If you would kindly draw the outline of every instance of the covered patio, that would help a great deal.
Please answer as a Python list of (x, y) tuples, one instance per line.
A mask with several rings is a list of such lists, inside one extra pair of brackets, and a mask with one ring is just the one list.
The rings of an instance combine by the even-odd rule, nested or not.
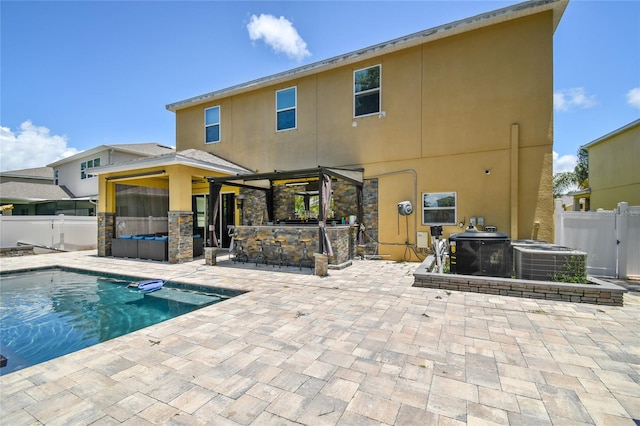
[[(157, 260), (165, 260), (171, 263), (181, 263), (193, 260), (196, 223), (194, 223), (194, 209), (198, 196), (205, 200), (209, 193), (208, 176), (236, 175), (250, 172), (249, 170), (216, 156), (199, 150), (192, 149), (128, 162), (108, 165), (92, 169), (88, 172), (99, 177), (98, 215), (98, 256), (104, 257), (118, 255), (122, 257), (136, 257)], [(116, 185), (128, 185), (134, 187), (163, 188), (168, 192), (168, 209), (166, 209), (166, 232), (157, 232), (137, 236), (135, 241), (132, 236), (130, 243), (122, 243), (119, 239), (124, 239), (117, 227), (118, 211), (116, 203)], [(128, 247), (119, 253), (114, 251), (115, 246)], [(142, 244), (144, 248), (140, 249), (140, 241), (150, 241)]]
[(236, 258), (240, 260), (279, 264), (300, 265), (313, 262), (311, 255), (315, 252), (326, 255), (333, 265), (344, 265), (353, 259), (356, 245), (363, 244), (364, 238), (363, 201), (363, 168), (342, 168), (321, 166), (316, 168), (232, 176), (209, 177), (210, 193), (210, 234), (208, 240), (217, 243), (220, 237), (215, 232), (216, 215), (219, 210), (219, 195), (223, 188), (234, 187), (240, 190), (236, 198), (239, 220), (231, 231), (234, 238)]

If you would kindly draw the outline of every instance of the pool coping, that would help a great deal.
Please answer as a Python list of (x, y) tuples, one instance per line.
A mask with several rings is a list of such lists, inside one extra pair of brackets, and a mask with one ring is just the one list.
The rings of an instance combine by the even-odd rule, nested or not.
[[(114, 273), (97, 270), (88, 269), (58, 265), (43, 266), (26, 268), (20, 268), (0, 271), (0, 276), (23, 273), (51, 270), (55, 269), (70, 272), (93, 275), (101, 275), (109, 278), (120, 279), (135, 281), (140, 281), (154, 279), (161, 279), (152, 277), (119, 273)], [(204, 292), (210, 292), (213, 290), (220, 290), (223, 296), (233, 297), (240, 296), (250, 291), (248, 290), (233, 289), (219, 286), (209, 286), (179, 281), (178, 282), (171, 278), (167, 279), (162, 279), (166, 285), (167, 283), (171, 284), (167, 287)], [(176, 278), (182, 278), (179, 276)]]

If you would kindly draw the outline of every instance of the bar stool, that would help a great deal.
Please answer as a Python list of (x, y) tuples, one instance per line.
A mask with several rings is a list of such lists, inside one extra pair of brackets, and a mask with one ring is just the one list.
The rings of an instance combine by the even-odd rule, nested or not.
[(242, 238), (238, 236), (237, 230), (229, 228), (229, 234), (233, 239), (234, 243), (234, 247), (232, 252), (234, 264), (235, 264), (237, 260), (241, 261), (243, 263), (248, 262), (248, 257), (244, 249), (243, 245), (246, 241), (246, 238)]
[(266, 239), (259, 236), (258, 232), (256, 229), (256, 234), (255, 241), (258, 242), (259, 246), (258, 252), (255, 257), (254, 260), (256, 264), (257, 267), (259, 262), (260, 261), (266, 265), (267, 265), (267, 260), (264, 249), (264, 243)]
[(284, 250), (282, 244), (288, 240), (284, 237), (279, 237), (277, 230), (273, 230), (273, 236), (274, 238), (273, 243), (276, 248), (276, 253), (275, 257), (273, 261), (274, 268), (277, 261), (280, 269), (285, 259)]
[(308, 248), (307, 244), (311, 243), (312, 239), (310, 238), (303, 238), (305, 239), (300, 238), (302, 232), (298, 231), (298, 241), (299, 243), (302, 247), (302, 254), (299, 263), (299, 268), (301, 271), (303, 263), (307, 262), (309, 263), (309, 267), (312, 268), (314, 264), (314, 261), (308, 257)]

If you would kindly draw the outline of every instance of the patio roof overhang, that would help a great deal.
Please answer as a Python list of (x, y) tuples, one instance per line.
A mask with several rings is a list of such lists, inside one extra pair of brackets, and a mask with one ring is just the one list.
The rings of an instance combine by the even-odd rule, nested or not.
[(296, 170), (286, 171), (277, 170), (270, 172), (251, 174), (239, 174), (235, 176), (213, 177), (207, 177), (210, 183), (264, 190), (269, 190), (275, 181), (293, 181), (301, 179), (321, 179), (322, 175), (327, 175), (333, 178), (344, 180), (358, 186), (362, 186), (364, 178), (364, 168), (347, 168), (318, 166), (317, 168), (300, 169)]

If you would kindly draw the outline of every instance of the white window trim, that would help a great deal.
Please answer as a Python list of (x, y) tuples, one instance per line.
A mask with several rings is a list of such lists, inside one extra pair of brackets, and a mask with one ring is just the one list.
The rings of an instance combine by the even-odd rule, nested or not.
[[(203, 111), (204, 133), (204, 143), (207, 145), (211, 144), (220, 143), (222, 139), (221, 118), (221, 105), (216, 105), (214, 106), (205, 108)], [(207, 127), (217, 125), (219, 129), (218, 134), (218, 141), (207, 141)], [(218, 107), (218, 122), (211, 124), (207, 124), (206, 120), (207, 110), (213, 109)]]
[[(283, 132), (297, 129), (297, 120), (298, 116), (297, 109), (297, 86), (293, 86), (281, 89), (275, 91), (275, 108), (276, 112), (275, 117), (275, 126), (276, 132)], [(286, 90), (295, 89), (295, 103), (294, 107), (282, 108), (284, 109), (279, 109), (277, 104), (278, 100), (278, 92), (285, 91)], [(281, 112), (287, 111), (289, 110), (294, 110), (295, 114), (294, 127), (289, 128), (285, 129), (278, 129), (278, 113)]]
[[(457, 225), (457, 209), (458, 205), (457, 196), (457, 192), (453, 191), (442, 191), (438, 192), (426, 192), (422, 193), (421, 198), (421, 219), (422, 225), (441, 225), (448, 226)], [(424, 204), (425, 195), (434, 194), (448, 194), (450, 193), (454, 194), (455, 204), (453, 207), (448, 206), (446, 207), (425, 207)], [(454, 211), (454, 215), (453, 222), (424, 222), (424, 212), (427, 210), (431, 211), (442, 210), (451, 210), (452, 208)]]
[[(97, 176), (87, 172), (94, 167), (100, 167), (94, 164), (96, 160), (100, 163), (101, 161), (100, 157), (96, 157), (98, 158), (94, 158), (87, 160), (86, 160), (80, 163), (80, 167), (81, 175), (80, 179), (82, 180), (95, 178)], [(93, 165), (89, 166), (89, 162), (93, 163), (91, 164)], [(84, 169), (83, 167), (84, 164)]]
[[(359, 118), (372, 116), (381, 114), (383, 110), (382, 107), (382, 67), (380, 63), (373, 65), (354, 70), (353, 74), (352, 87), (353, 117), (354, 119)], [(356, 93), (355, 90), (355, 76), (357, 72), (371, 68), (375, 67), (379, 67), (380, 71), (379, 75), (379, 79), (380, 79), (378, 88), (370, 89)], [(360, 95), (368, 93), (372, 93), (377, 90), (379, 93), (379, 111), (367, 114), (360, 115), (356, 115), (356, 95)]]

